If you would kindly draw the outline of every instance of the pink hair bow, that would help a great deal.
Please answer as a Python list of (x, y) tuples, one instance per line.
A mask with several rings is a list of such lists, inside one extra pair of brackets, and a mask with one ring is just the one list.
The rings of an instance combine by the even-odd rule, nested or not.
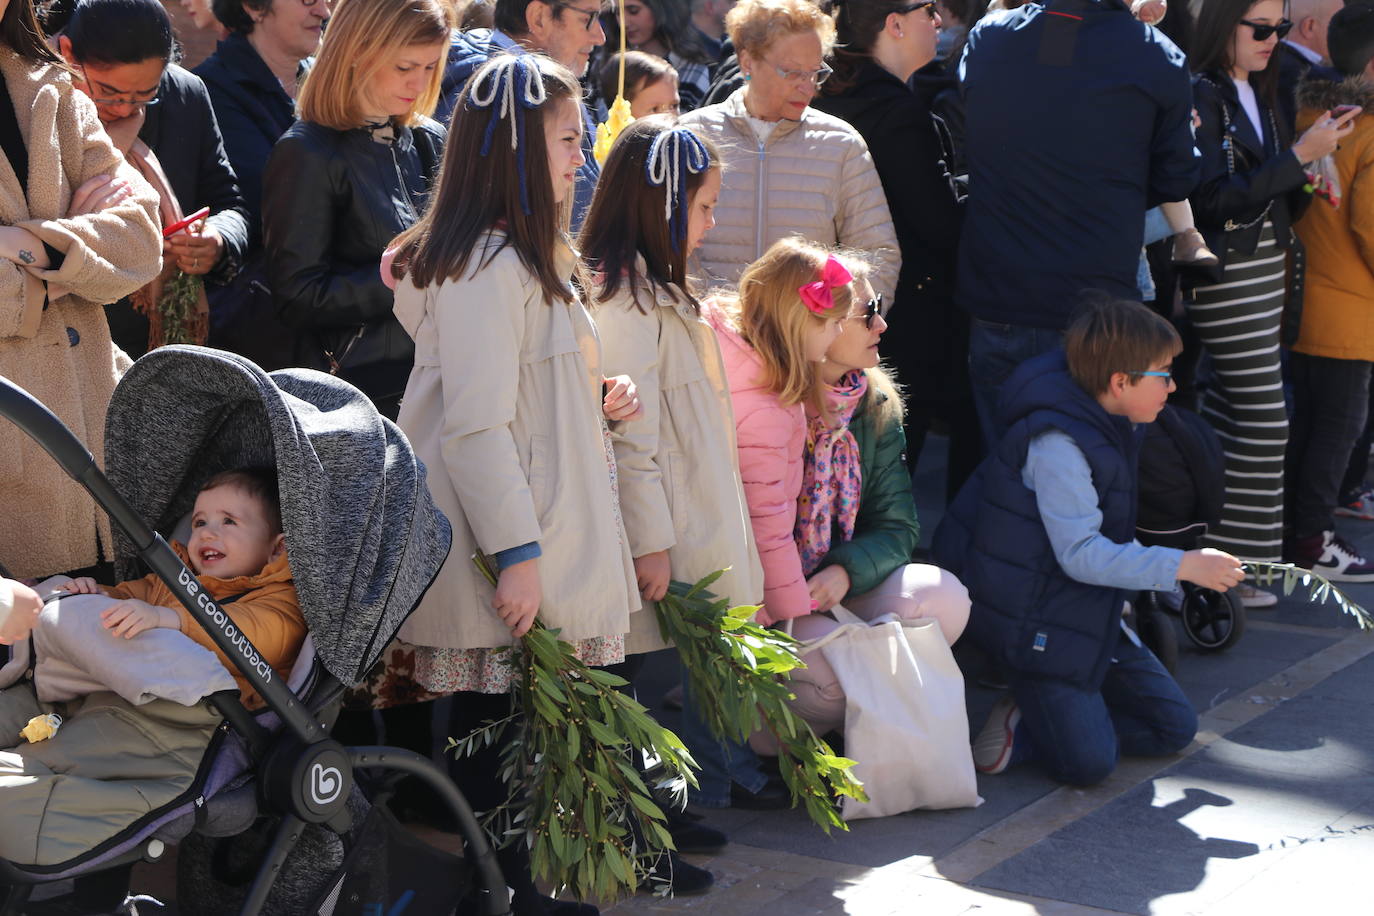
[(808, 309), (818, 315), (834, 308), (833, 289), (847, 285), (853, 280), (852, 274), (834, 255), (830, 255), (817, 280), (799, 287), (798, 292), (801, 299)]

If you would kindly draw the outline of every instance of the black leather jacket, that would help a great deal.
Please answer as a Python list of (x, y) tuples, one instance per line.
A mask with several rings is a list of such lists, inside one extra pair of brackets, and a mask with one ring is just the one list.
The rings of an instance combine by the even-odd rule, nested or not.
[(1291, 127), (1260, 101), (1261, 116), (1267, 122), (1263, 137), (1258, 137), (1241, 105), (1233, 83), (1222, 74), (1210, 73), (1198, 76), (1194, 83), (1195, 104), (1202, 122), (1197, 131), (1197, 145), (1203, 157), (1203, 179), (1190, 198), (1197, 226), (1222, 265), (1184, 280), (1187, 285), (1220, 282), (1231, 251), (1248, 256), (1256, 250), (1265, 219), (1272, 221), (1277, 245), (1290, 253), (1286, 298), (1280, 338), (1287, 346), (1296, 341), (1301, 319), (1305, 271), (1305, 250), (1292, 228), (1311, 202), (1311, 195), (1304, 190), (1306, 170), (1290, 150), (1293, 140)]
[[(1262, 138), (1256, 136), (1231, 81), (1217, 74), (1205, 74), (1194, 82), (1195, 104), (1202, 122), (1197, 132), (1197, 145), (1203, 157), (1203, 178), (1190, 198), (1198, 227), (1214, 252), (1220, 254), (1229, 249), (1249, 255), (1255, 251), (1264, 218), (1272, 220), (1278, 246), (1288, 248), (1294, 239), (1290, 228), (1304, 210), (1311, 197), (1302, 190), (1307, 178), (1303, 167), (1291, 152), (1292, 132), (1277, 116), (1270, 120), (1270, 109), (1261, 104), (1261, 116), (1268, 122)], [(1228, 166), (1226, 143), (1229, 139), (1232, 165)]]
[(400, 128), (392, 142), (377, 142), (369, 129), (335, 130), (299, 120), (280, 138), (268, 162), (264, 180), (263, 225), (269, 283), (281, 320), (296, 332), (297, 365), (334, 371), (366, 392), (384, 413), (393, 415), (413, 361), (413, 342), (392, 315), (393, 292), (383, 283), (379, 270), (381, 254), (397, 234), (417, 221), (440, 163), (445, 130), (432, 120), (414, 128)]

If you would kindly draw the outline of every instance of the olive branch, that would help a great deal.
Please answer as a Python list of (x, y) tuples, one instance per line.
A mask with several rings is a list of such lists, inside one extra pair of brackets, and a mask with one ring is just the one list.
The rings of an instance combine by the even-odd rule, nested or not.
[(161, 317), (164, 344), (199, 344), (196, 333), (196, 319), (195, 311), (203, 282), (200, 277), (187, 274), (176, 269), (163, 286), (157, 307)]
[[(517, 669), (513, 687), (515, 715), (490, 723), (459, 740), (450, 739), (446, 748), (461, 757), (492, 743), (508, 727), (518, 731), (502, 752), (501, 775), (509, 794), (483, 816), (483, 824), (499, 845), (523, 841), (529, 848), (533, 877), (553, 883), (557, 893), (568, 890), (580, 899), (614, 899), (621, 891), (634, 891), (673, 842), (666, 826), (666, 818), (633, 758), (640, 751), (657, 761), (654, 789), (667, 795), (678, 808), (685, 803), (686, 786), (697, 784), (691, 770), (697, 766), (679, 737), (650, 718), (644, 706), (618, 689), (628, 683), (621, 677), (587, 666), (573, 654), (574, 648), (538, 621), (511, 651), (510, 662)], [(472, 561), (494, 587), (498, 575), (490, 559), (478, 552)], [(655, 879), (664, 894), (668, 883)]]
[(1299, 585), (1307, 588), (1309, 602), (1323, 604), (1329, 599), (1333, 600), (1341, 611), (1353, 617), (1361, 630), (1374, 629), (1374, 616), (1343, 592), (1329, 580), (1315, 571), (1291, 564), (1252, 560), (1241, 558), (1243, 566), (1254, 574), (1255, 581), (1259, 584), (1271, 586), (1280, 579), (1284, 596), (1291, 595)]
[(797, 643), (791, 636), (753, 622), (757, 606), (728, 607), (728, 600), (716, 598), (708, 589), (725, 571), (720, 569), (691, 586), (674, 580), (664, 598), (657, 603), (657, 615), (662, 638), (676, 646), (688, 676), (695, 706), (716, 738), (744, 742), (759, 726), (765, 726), (779, 739), (779, 769), (795, 806), (800, 800), (810, 817), (828, 833), (832, 827), (849, 829), (837, 812), (836, 801), (844, 795), (865, 803), (869, 799), (852, 771), (856, 761), (837, 756), (787, 704), (793, 696), (785, 680), (791, 671), (805, 666), (796, 653)]

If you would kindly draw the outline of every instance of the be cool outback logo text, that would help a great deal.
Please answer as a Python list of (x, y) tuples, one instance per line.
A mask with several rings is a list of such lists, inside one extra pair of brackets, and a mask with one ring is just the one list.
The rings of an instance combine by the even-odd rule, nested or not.
[(203, 592), (200, 584), (184, 566), (178, 573), (178, 583), (192, 595), (198, 607), (208, 615), (232, 643), (234, 648), (265, 681), (272, 681), (274, 674), (272, 668), (264, 661), (245, 636), (237, 628), (225, 612), (213, 603), (208, 595)]

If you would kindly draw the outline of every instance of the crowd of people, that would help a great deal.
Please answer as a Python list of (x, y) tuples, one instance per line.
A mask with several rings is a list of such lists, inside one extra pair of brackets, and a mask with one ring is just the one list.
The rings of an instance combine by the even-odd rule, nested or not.
[[(434, 700), (451, 696), (453, 738), (511, 713), (511, 645), (540, 618), (590, 663), (634, 678), (663, 642), (651, 610), (670, 585), (727, 569), (714, 589), (806, 642), (834, 630), (837, 604), (863, 619), (936, 620), (948, 644), (966, 635), (1010, 689), (973, 742), (974, 763), (986, 774), (1029, 760), (1071, 785), (1102, 781), (1122, 754), (1172, 754), (1193, 740), (1197, 716), (1171, 675), (1120, 620), (1129, 594), (1193, 583), (1269, 607), (1277, 597), (1244, 580), (1243, 560), (1296, 562), (1338, 582), (1374, 581), (1374, 564), (1336, 532), (1336, 515), (1374, 520), (1374, 495), (1367, 488), (1374, 315), (1374, 129), (1363, 114), (1374, 91), (1374, 3), (1333, 0), (1135, 0), (993, 0), (624, 0), (218, 0), (185, 0), (195, 25), (220, 37), (213, 55), (185, 71), (168, 11), (154, 0), (9, 0), (0, 16), (0, 138), (10, 169), (0, 171), (0, 373), (33, 392), (101, 458), (105, 405), (130, 359), (167, 342), (209, 343), (270, 368), (311, 367), (351, 381), (409, 436), (455, 537), (450, 561), (335, 728), (341, 740), (371, 744), (379, 723), (389, 741), (429, 753)], [(89, 500), (22, 437), (0, 435), (0, 562), (21, 578), (67, 572), (91, 592), (113, 550), (110, 530)], [(1225, 452), (1225, 509), (1199, 550), (1144, 547), (1134, 540), (1139, 438), (1167, 403), (1202, 412)], [(789, 796), (768, 765), (768, 739), (724, 744), (709, 734), (684, 670), (682, 735), (701, 767), (695, 807), (784, 807)], [(949, 435), (948, 516), (923, 557), (910, 477), (933, 430)], [(819, 652), (794, 679), (797, 711), (821, 733), (844, 729), (844, 687)], [(542, 897), (521, 843), (499, 851), (517, 913), (595, 913), (594, 906)], [(502, 798), (500, 740), (448, 767), (479, 810)], [(233, 567), (232, 576), (287, 577), (291, 534), (275, 525)], [(216, 510), (190, 558), (205, 582), (234, 550), (235, 512)], [(0, 579), (0, 643), (23, 638), (40, 605), (25, 583)], [(669, 825), (679, 851), (718, 849), (727, 839), (696, 816), (673, 811)], [(706, 891), (712, 876), (669, 852), (654, 868), (676, 894)], [(141, 602), (108, 623), (121, 635), (182, 624), (167, 608)], [(596, 126), (622, 95), (635, 117), (597, 162)], [(281, 629), (248, 601), (229, 612), (248, 635)], [(420, 790), (402, 786), (396, 810), (421, 820), (434, 810)], [(491, 588), (467, 558), (485, 552), (500, 573)], [(206, 489), (245, 502), (241, 476)]]

